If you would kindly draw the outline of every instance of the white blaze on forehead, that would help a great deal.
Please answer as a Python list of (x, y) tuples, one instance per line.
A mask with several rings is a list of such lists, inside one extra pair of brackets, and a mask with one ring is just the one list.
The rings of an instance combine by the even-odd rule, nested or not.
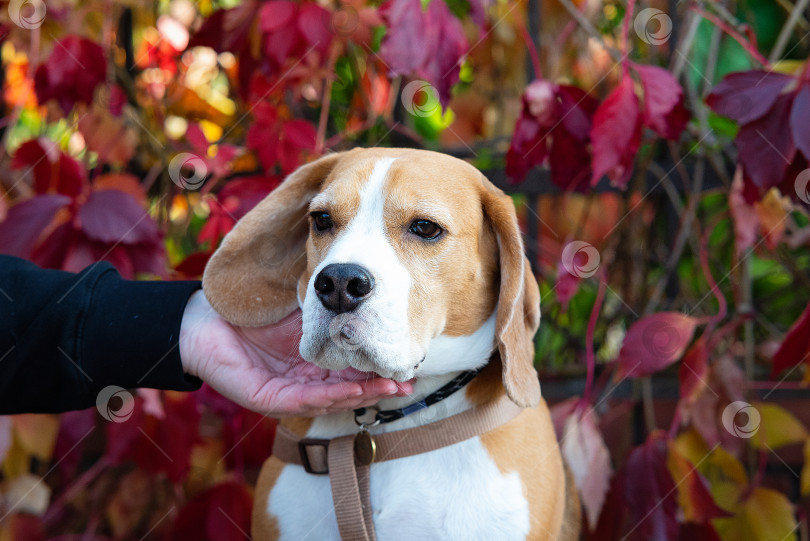
[(362, 264), (361, 260), (370, 263), (366, 268), (374, 274), (375, 281), (389, 278), (379, 273), (374, 273), (373, 264), (391, 263), (391, 258), (399, 263), (396, 253), (385, 235), (384, 206), (386, 197), (384, 188), (390, 166), (397, 158), (384, 158), (376, 162), (367, 181), (360, 189), (360, 204), (356, 214), (349, 222), (346, 229), (336, 240), (316, 272), (328, 264), (337, 263), (347, 263)]

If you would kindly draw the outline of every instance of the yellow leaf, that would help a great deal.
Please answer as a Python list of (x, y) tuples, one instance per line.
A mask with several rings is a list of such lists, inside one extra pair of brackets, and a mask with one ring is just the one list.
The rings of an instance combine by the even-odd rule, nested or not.
[(782, 407), (770, 403), (758, 402), (753, 404), (760, 417), (760, 424), (750, 441), (755, 448), (767, 450), (771, 449), (775, 450), (786, 445), (802, 442), (809, 437), (807, 431), (798, 419)]
[(727, 481), (733, 484), (743, 486), (748, 483), (748, 478), (744, 468), (738, 459), (718, 445), (709, 455), (710, 449), (696, 430), (691, 429), (682, 433), (676, 438), (674, 446), (680, 454), (692, 463), (698, 465), (698, 471), (709, 481), (712, 486), (717, 482)]
[(772, 70), (781, 73), (790, 74), (794, 74), (798, 75), (805, 66), (807, 61), (795, 60), (780, 60), (773, 65)]
[(48, 461), (52, 456), (59, 428), (59, 417), (55, 415), (28, 414), (13, 416), (13, 422), (15, 434), (25, 451), (43, 461)]
[(754, 208), (758, 218), (761, 231), (767, 242), (768, 249), (773, 250), (781, 239), (784, 233), (786, 225), (786, 217), (792, 206), (788, 197), (782, 197), (778, 189), (773, 186), (761, 200), (754, 203)]
[(678, 503), (684, 514), (685, 521), (699, 523), (704, 522), (714, 517), (723, 516), (723, 509), (719, 509), (699, 473), (696, 466), (679, 452), (676, 444), (671, 441), (668, 445), (667, 466), (677, 489), (677, 497)]
[(785, 495), (777, 491), (760, 487), (754, 489), (750, 495), (743, 501), (736, 504), (732, 510), (734, 516), (730, 518), (715, 519), (712, 521), (722, 541), (797, 541), (796, 533), (797, 523), (794, 516), (793, 507)]

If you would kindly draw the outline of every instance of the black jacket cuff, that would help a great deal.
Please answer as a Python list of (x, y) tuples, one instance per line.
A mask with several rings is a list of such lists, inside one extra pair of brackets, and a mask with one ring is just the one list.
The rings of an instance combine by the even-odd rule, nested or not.
[(194, 391), (203, 384), (199, 378), (185, 374), (181, 362), (178, 341), (183, 313), (190, 295), (200, 287), (200, 281), (130, 281), (122, 279), (115, 271), (103, 273), (94, 284), (89, 309), (79, 330), (78, 348), (83, 367), (97, 389), (110, 385), (117, 385), (125, 388), (142, 387), (183, 391)]

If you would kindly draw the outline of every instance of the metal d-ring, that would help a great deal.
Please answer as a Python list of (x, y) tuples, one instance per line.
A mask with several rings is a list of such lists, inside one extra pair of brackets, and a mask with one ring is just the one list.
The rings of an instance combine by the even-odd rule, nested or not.
[(377, 426), (381, 421), (375, 418), (374, 421), (369, 423), (361, 421), (360, 418), (368, 413), (368, 410), (371, 410), (375, 412), (375, 416), (380, 411), (378, 407), (374, 406), (370, 406), (362, 409), (363, 410), (361, 414), (356, 413), (359, 410), (355, 410), (354, 421), (361, 429), (361, 430), (365, 430), (371, 427)]

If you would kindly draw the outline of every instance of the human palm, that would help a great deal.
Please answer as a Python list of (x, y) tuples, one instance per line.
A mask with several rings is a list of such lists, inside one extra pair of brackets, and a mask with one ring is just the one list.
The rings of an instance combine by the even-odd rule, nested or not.
[(396, 394), (403, 395), (412, 392), (411, 384), (375, 377), (358, 379), (348, 372), (326, 370), (305, 361), (298, 355), (298, 344), (301, 334), (301, 313), (297, 311), (275, 325), (252, 328), (234, 326), (221, 318), (210, 306), (201, 290), (191, 296), (185, 310), (180, 331), (180, 355), (186, 372), (199, 377), (224, 396), (249, 409), (272, 416), (314, 416), (366, 406)]

